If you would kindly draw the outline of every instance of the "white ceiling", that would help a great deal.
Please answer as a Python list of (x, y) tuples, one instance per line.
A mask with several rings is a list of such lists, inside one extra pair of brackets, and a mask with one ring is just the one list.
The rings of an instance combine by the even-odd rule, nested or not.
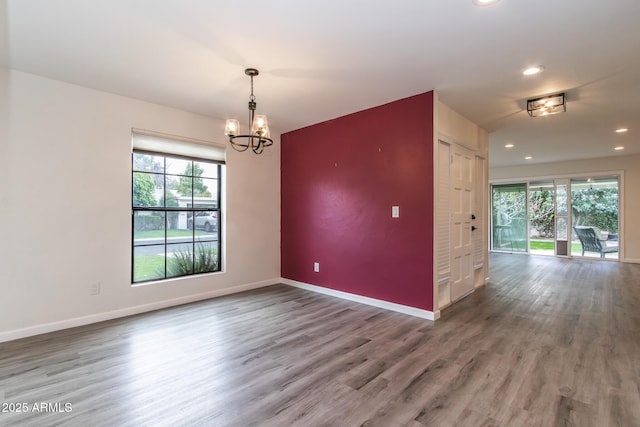
[[(22, 71), (221, 118), (236, 116), (244, 125), (250, 80), (242, 72), (247, 66), (261, 69), (254, 86), (259, 111), (268, 115), (272, 127), (284, 132), (436, 88), (442, 101), (490, 132), (490, 166), (525, 164), (524, 155), (534, 156), (528, 163), (640, 153), (640, 0), (503, 0), (491, 6), (477, 7), (469, 0), (331, 0), (316, 2), (298, 0), (246, 1), (192, 0), (0, 0), (1, 47), (3, 64)], [(560, 91), (567, 93), (567, 113), (531, 119), (525, 111), (526, 99)], [(520, 71), (538, 63), (547, 68), (540, 76), (524, 77)], [(613, 132), (619, 126), (631, 129), (625, 135)], [(617, 144), (626, 146), (622, 152), (612, 150)], [(516, 145), (512, 150), (503, 148), (508, 141)]]

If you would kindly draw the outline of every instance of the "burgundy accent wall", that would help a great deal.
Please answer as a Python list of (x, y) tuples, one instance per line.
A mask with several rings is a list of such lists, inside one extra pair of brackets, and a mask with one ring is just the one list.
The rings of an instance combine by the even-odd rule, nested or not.
[[(433, 311), (433, 92), (428, 92), (287, 133), (281, 135), (281, 181), (282, 191), (281, 242), (281, 277), (328, 288), (417, 308)], [(399, 206), (400, 218), (391, 218), (393, 205)], [(314, 262), (320, 262), (320, 272), (313, 272)]]

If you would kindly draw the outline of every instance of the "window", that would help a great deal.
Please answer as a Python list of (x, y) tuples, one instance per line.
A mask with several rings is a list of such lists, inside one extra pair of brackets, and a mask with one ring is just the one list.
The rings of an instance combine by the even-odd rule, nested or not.
[(137, 147), (148, 147), (141, 140), (150, 140), (148, 136), (141, 137), (134, 133), (132, 159), (132, 283), (221, 271), (221, 195), (223, 170), (224, 164), (220, 161), (146, 150)]

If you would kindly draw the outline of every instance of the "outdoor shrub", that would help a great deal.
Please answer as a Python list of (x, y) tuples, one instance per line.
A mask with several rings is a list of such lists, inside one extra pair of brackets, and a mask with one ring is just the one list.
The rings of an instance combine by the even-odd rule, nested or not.
[(194, 273), (216, 271), (218, 268), (218, 263), (217, 250), (213, 248), (209, 247), (205, 247), (204, 245), (199, 245), (196, 250), (194, 261)]
[(586, 225), (595, 227), (613, 233), (618, 233), (618, 188), (605, 188), (603, 189), (587, 189), (572, 191), (572, 208), (574, 219), (574, 225)]
[(171, 257), (167, 258), (167, 277), (179, 276), (196, 273), (212, 272), (218, 270), (218, 262), (217, 249), (206, 246), (202, 244), (197, 244), (195, 250), (195, 256), (191, 248), (174, 251)]
[(154, 215), (136, 215), (134, 223), (135, 223), (135, 232), (141, 231), (160, 230), (164, 229), (164, 221), (162, 216)]

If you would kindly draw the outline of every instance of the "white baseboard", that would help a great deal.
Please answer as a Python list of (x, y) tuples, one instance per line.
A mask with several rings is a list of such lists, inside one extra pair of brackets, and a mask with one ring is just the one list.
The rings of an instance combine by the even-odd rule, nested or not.
[(222, 296), (274, 285), (280, 283), (280, 278), (273, 279), (220, 289), (208, 292), (181, 297), (137, 306), (129, 307), (113, 311), (99, 313), (86, 316), (63, 320), (0, 333), (0, 343), (41, 334), (85, 325), (147, 312), (190, 303)]
[(439, 311), (434, 312), (426, 310), (372, 298), (340, 291), (289, 279), (281, 278), (280, 282), (287, 285), (323, 294), (351, 301), (401, 313), (429, 320), (436, 320), (441, 316)]
[(625, 258), (621, 261), (624, 263), (631, 263), (640, 264), (640, 259), (635, 259)]

